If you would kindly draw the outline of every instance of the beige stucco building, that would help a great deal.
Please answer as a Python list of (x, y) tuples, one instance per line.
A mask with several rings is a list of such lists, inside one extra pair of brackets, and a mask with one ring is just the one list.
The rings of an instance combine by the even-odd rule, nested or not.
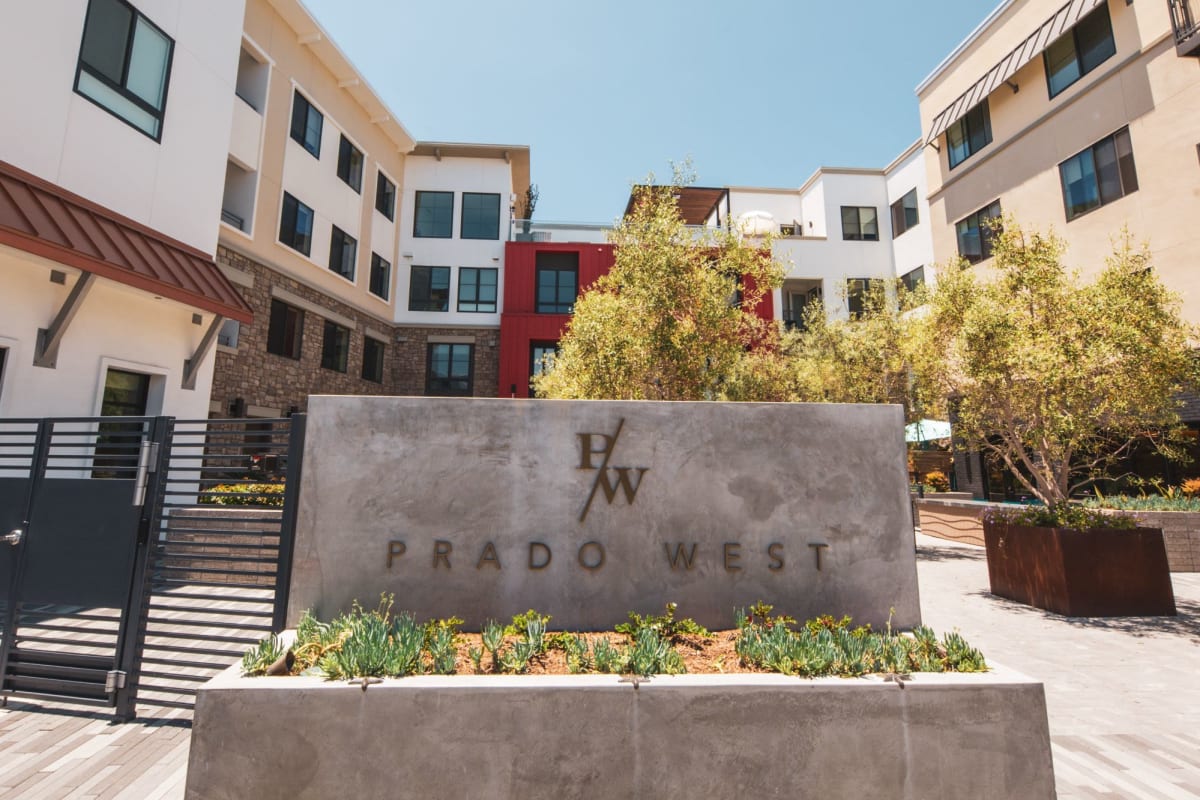
[(918, 87), (935, 255), (941, 265), (960, 255), (975, 263), (987, 263), (987, 237), (980, 234), (979, 220), (998, 212), (1013, 213), (1021, 223), (1054, 230), (1068, 242), (1067, 262), (1087, 275), (1101, 268), (1123, 226), (1138, 240), (1150, 243), (1155, 270), (1183, 299), (1185, 316), (1200, 323), (1200, 225), (1200, 60), (1186, 53), (1200, 44), (1186, 1), (1172, 0), (1006, 0)]

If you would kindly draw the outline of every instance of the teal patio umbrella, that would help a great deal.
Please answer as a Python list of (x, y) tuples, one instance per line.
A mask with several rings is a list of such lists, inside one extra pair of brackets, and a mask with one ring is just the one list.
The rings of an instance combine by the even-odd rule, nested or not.
[(907, 425), (905, 429), (905, 442), (913, 443), (947, 438), (951, 437), (951, 426), (949, 422), (929, 419), (923, 419)]

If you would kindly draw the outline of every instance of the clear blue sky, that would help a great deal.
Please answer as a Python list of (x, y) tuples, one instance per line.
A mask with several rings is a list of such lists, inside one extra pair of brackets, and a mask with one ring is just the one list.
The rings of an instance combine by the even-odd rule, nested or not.
[(654, 171), (660, 178), (669, 174), (668, 162), (692, 156), (699, 184), (798, 187), (819, 165), (883, 167), (920, 135), (914, 87), (995, 7), (999, 0), (765, 0), (750, 2), (658, 0), (439, 0), (304, 0), (416, 139), (530, 145), (533, 181), (541, 188), (537, 219), (609, 222), (623, 211), (631, 183)]

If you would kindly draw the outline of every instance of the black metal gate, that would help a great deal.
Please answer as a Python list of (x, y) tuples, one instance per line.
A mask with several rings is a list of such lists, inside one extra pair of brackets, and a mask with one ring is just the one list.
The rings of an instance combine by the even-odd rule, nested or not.
[(132, 718), (139, 703), (190, 709), (198, 685), (236, 660), (248, 646), (284, 625), (305, 417), (298, 414), (289, 419), (180, 421), (169, 418), (0, 419), (0, 699), (12, 694), (33, 695), (114, 707), (119, 718)]

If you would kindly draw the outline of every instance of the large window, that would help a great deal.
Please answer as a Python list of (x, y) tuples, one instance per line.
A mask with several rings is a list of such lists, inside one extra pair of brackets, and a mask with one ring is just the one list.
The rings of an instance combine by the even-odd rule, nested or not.
[(1071, 220), (1089, 211), (1114, 201), (1138, 189), (1138, 184), (1128, 129), (1122, 129), (1098, 142), (1059, 165), (1067, 219)]
[[(104, 422), (99, 424), (93, 463), (92, 478), (117, 478), (130, 479), (135, 477), (144, 427), (143, 422)], [(109, 368), (106, 373), (100, 413), (104, 417), (142, 417), (147, 414), (151, 381), (151, 376), (119, 369)]]
[(304, 311), (272, 298), (267, 343), (267, 349), (270, 353), (298, 360), (301, 356), (304, 316)]
[(910, 292), (914, 292), (925, 283), (924, 267), (920, 266), (908, 272), (901, 276), (900, 280), (903, 286)]
[(532, 389), (532, 379), (540, 375), (551, 367), (558, 351), (558, 344), (554, 342), (532, 342), (530, 349), (530, 382), (531, 394), (537, 394)]
[(890, 206), (893, 232), (893, 238), (898, 237), (909, 229), (916, 226), (919, 222), (917, 190), (914, 188)]
[(843, 235), (843, 240), (855, 240), (878, 241), (879, 237), (877, 214), (877, 209), (873, 207), (848, 207), (842, 206), (841, 212)]
[(299, 91), (295, 90), (290, 135), (296, 141), (306, 150), (319, 160), (323, 125), (323, 116)]
[(452, 229), (454, 192), (417, 191), (415, 197), (414, 222), (414, 237), (433, 238), (452, 238)]
[(428, 347), (426, 389), (426, 394), (436, 396), (468, 396), (472, 395), (473, 373), (473, 358), (474, 344), (430, 343)]
[(952, 169), (980, 150), (992, 141), (989, 107), (986, 99), (980, 104), (951, 125), (946, 131), (949, 167)]
[(972, 264), (991, 258), (991, 241), (995, 232), (988, 221), (1001, 217), (1000, 203), (998, 200), (972, 214), (956, 223), (956, 232), (960, 256)]
[(852, 319), (862, 315), (866, 309), (868, 297), (873, 290), (877, 290), (882, 283), (881, 279), (848, 279), (847, 284), (847, 291), (846, 295), (848, 312)]
[(343, 373), (347, 372), (350, 340), (350, 330), (334, 322), (328, 320), (324, 322), (321, 367)]
[(391, 264), (377, 254), (373, 252), (371, 256), (371, 267), (369, 283), (369, 291), (383, 300), (388, 300), (390, 295), (391, 271)]
[(363, 345), (363, 360), (361, 377), (366, 380), (377, 383), (383, 383), (385, 355), (385, 344), (369, 336), (364, 336)]
[(458, 300), (457, 308), (458, 312), (495, 312), (497, 307), (497, 282), (498, 270), (494, 268), (460, 268), (459, 273)]
[(314, 215), (312, 209), (285, 191), (283, 198), (279, 238), (280, 242), (302, 253), (306, 256), (310, 256)]
[(395, 206), (395, 193), (396, 189), (395, 184), (380, 172), (377, 177), (377, 185), (375, 205), (376, 209), (381, 213), (389, 220), (394, 220)]
[(343, 134), (340, 139), (337, 172), (338, 177), (350, 186), (355, 191), (361, 193), (363, 165), (363, 153), (349, 141)]
[(499, 239), (500, 205), (500, 194), (491, 194), (464, 192), (462, 198), (461, 239)]
[(441, 267), (413, 266), (411, 269), (409, 311), (429, 311), (444, 312), (449, 310), (450, 267)]
[[(74, 89), (78, 93), (157, 141), (161, 139), (162, 126), (173, 54), (174, 41), (124, 0), (89, 0)], [(14, 74), (9, 79), (18, 80)]]
[(357, 253), (357, 241), (335, 225), (332, 229), (329, 263), (329, 269), (339, 275), (351, 281), (355, 280), (355, 268)]
[(573, 314), (578, 286), (578, 253), (538, 252), (536, 256), (536, 313)]
[(1049, 96), (1053, 98), (1113, 55), (1116, 51), (1107, 3), (1102, 3), (1098, 9), (1083, 19), (1070, 31), (1064, 34), (1045, 50), (1044, 57)]

